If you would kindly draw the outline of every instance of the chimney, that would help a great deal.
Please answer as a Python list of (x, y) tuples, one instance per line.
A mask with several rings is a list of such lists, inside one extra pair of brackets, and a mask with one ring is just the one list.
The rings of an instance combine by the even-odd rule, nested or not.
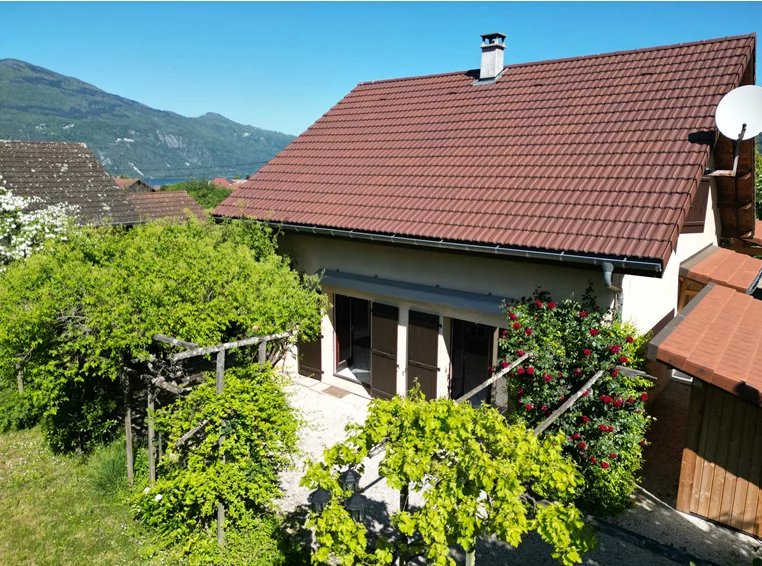
[(481, 49), (482, 51), (479, 81), (493, 81), (502, 72), (504, 65), (504, 52), (506, 35), (501, 33), (493, 33), (489, 34), (481, 35), (482, 40)]

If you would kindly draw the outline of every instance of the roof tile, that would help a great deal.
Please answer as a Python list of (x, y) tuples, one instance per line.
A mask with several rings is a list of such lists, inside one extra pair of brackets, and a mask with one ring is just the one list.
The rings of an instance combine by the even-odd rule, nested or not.
[[(361, 83), (215, 210), (220, 215), (253, 217), (273, 221), (431, 238), (652, 259), (665, 263), (675, 246), (681, 225), (707, 163), (708, 147), (689, 143), (689, 132), (714, 129), (713, 110), (723, 95), (737, 85), (756, 48), (754, 35), (618, 53), (508, 66), (494, 85), (474, 85), (474, 71)], [(331, 214), (325, 214), (321, 203), (331, 203)], [(372, 215), (361, 209), (372, 206)]]

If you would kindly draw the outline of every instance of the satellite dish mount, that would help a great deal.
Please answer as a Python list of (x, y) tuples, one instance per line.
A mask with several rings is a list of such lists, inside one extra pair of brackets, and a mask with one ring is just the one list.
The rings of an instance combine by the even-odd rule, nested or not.
[(741, 142), (755, 137), (762, 132), (762, 87), (754, 85), (747, 85), (735, 89), (726, 94), (718, 105), (715, 116), (718, 130), (726, 137), (732, 140), (734, 157), (732, 170), (715, 170), (707, 175), (711, 177), (736, 177), (740, 152)]

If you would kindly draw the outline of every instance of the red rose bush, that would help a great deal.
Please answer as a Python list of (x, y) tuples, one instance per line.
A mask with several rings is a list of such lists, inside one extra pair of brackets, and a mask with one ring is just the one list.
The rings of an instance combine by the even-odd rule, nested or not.
[(640, 369), (643, 363), (641, 352), (646, 340), (631, 325), (618, 322), (612, 311), (598, 308), (589, 291), (580, 303), (574, 300), (552, 301), (548, 293), (539, 291), (529, 299), (506, 307), (508, 322), (499, 339), (501, 358), (498, 363), (504, 367), (527, 351), (533, 354), (510, 373), (506, 381), (508, 396), (516, 410), (516, 417), (535, 428), (568, 398), (579, 390), (598, 371), (604, 372), (593, 386), (546, 430), (552, 434), (562, 432), (566, 438), (565, 451), (575, 460), (586, 482), (577, 505), (591, 512), (606, 514), (619, 512), (628, 506), (642, 461), (641, 449), (650, 418), (644, 408), (650, 382), (643, 378), (625, 376), (616, 366), (625, 366)]

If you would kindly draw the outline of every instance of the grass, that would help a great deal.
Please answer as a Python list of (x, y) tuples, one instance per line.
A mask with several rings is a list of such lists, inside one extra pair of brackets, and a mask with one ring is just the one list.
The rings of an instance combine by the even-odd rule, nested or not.
[(131, 510), (126, 501), (127, 492), (125, 474), (118, 464), (123, 461), (123, 453), (115, 444), (95, 453), (87, 464), (81, 458), (53, 455), (44, 442), (38, 429), (0, 433), (0, 508), (4, 512), (0, 524), (0, 563), (18, 565), (126, 565), (151, 563), (155, 558), (150, 538), (133, 519)]

